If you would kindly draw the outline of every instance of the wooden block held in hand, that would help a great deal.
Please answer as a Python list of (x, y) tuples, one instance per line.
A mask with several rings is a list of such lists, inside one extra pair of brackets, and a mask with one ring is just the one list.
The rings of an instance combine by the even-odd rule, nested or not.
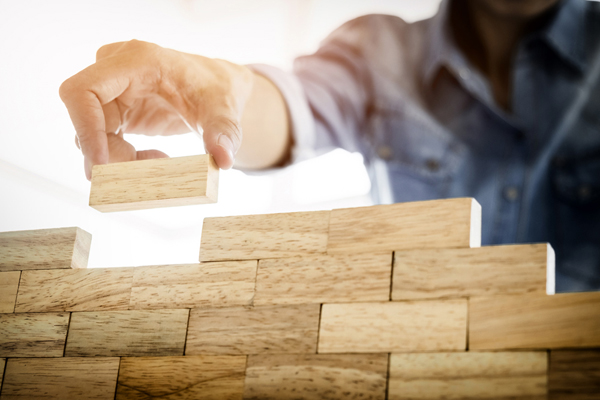
[(552, 350), (550, 353), (550, 368), (548, 380), (550, 398), (554, 400), (600, 400), (600, 349), (593, 350)]
[(237, 307), (217, 309), (191, 309), (186, 348), (186, 355), (205, 354), (251, 354), (274, 353), (316, 353), (320, 304), (306, 304), (304, 305), (264, 306), (250, 308), (246, 307)]
[(225, 307), (240, 305), (250, 305), (254, 294), (257, 265), (257, 260), (250, 261), (222, 262), (196, 264), (143, 267), (135, 268), (131, 298), (130, 309), (187, 308)]
[(289, 355), (249, 355), (245, 381), (244, 400), (251, 400), (334, 399), (344, 400), (349, 399), (382, 400), (386, 398), (386, 387), (388, 358), (388, 354), (346, 354), (324, 355)]
[(64, 270), (47, 270), (23, 271), (19, 288), (19, 293), (15, 312), (79, 311), (122, 310), (128, 310), (134, 268), (96, 268), (92, 269)]
[(435, 200), (332, 210), (331, 215), (327, 253), (332, 254), (347, 253), (442, 248), (460, 248), (479, 247), (481, 242), (481, 206), (473, 198), (457, 198), (444, 200)]
[(394, 271), (392, 300), (437, 298), (448, 297), (465, 297), (481, 295), (512, 294), (537, 292), (542, 293), (547, 291), (554, 294), (554, 251), (549, 244), (494, 246), (469, 249), (436, 249), (405, 251), (396, 251), (394, 257)]
[(452, 299), (450, 300), (432, 300), (409, 302), (382, 302), (366, 303), (326, 304), (322, 306), (318, 349), (318, 353), (342, 353), (407, 352), (454, 350), (465, 350), (467, 337), (467, 299)]
[(474, 399), (504, 400), (508, 399), (537, 400), (546, 399), (547, 389), (547, 374), (548, 364), (546, 352), (455, 352), (451, 353), (394, 353), (390, 356), (389, 400)]
[(121, 359), (118, 381), (116, 400), (147, 398), (182, 398), (210, 400), (232, 399), (241, 399), (243, 394), (246, 362), (246, 356), (224, 356), (215, 355), (211, 356), (145, 357), (125, 357)]
[(0, 313), (13, 313), (15, 308), (15, 304), (17, 295), (17, 291), (19, 287), (19, 282), (21, 274), (21, 271), (10, 271), (6, 272), (0, 272)]
[(208, 218), (204, 218), (200, 251), (200, 261), (242, 260), (276, 258), (299, 256), (305, 256), (311, 254), (325, 253), (327, 249), (327, 243), (330, 211), (318, 211), (314, 212), (304, 212)]
[(123, 311), (72, 312), (65, 355), (69, 357), (80, 356), (162, 356), (183, 355), (184, 344), (186, 335), (189, 309), (179, 310)]
[(0, 357), (62, 357), (64, 352), (65, 343), (69, 321), (69, 313), (53, 313), (51, 314), (33, 313), (21, 314), (0, 314)]
[(114, 399), (115, 389), (119, 367), (119, 358), (23, 358), (9, 359), (6, 368), (6, 375), (2, 390), (2, 399), (107, 399)]
[(391, 273), (392, 252), (384, 253), (348, 254), (334, 256), (322, 255), (278, 259), (260, 260), (256, 284), (256, 294), (254, 300), (254, 305), (271, 304), (295, 304), (363, 301), (384, 301), (389, 300)]
[(91, 236), (88, 232), (76, 227), (62, 228), (24, 231), (6, 232), (0, 233), (0, 271), (43, 269), (53, 269), (86, 268), (91, 244)]
[(126, 211), (177, 206), (216, 203), (218, 195), (218, 182), (219, 170), (210, 154), (184, 157), (155, 159), (99, 165), (93, 166), (90, 197), (90, 206), (102, 212)]
[(540, 349), (586, 347), (600, 347), (600, 293), (569, 293), (550, 296), (537, 294), (487, 297), (474, 297), (469, 299), (469, 348), (481, 350), (514, 349)]

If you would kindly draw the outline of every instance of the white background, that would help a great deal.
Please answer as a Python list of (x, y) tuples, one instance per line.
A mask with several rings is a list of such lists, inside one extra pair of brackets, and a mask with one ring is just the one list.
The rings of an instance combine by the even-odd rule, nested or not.
[[(396, 14), (409, 21), (427, 18), (436, 12), (440, 0), (180, 0), (28, 1), (0, 0), (0, 231), (78, 226), (93, 234), (89, 267), (100, 267), (192, 263), (197, 262), (203, 217), (336, 208), (371, 204), (368, 196), (369, 184), (360, 155), (338, 151), (275, 173), (262, 176), (246, 176), (238, 171), (222, 171), (218, 204), (107, 214), (100, 213), (88, 207), (89, 183), (84, 177), (81, 154), (74, 145), (74, 131), (57, 91), (61, 82), (93, 62), (97, 48), (104, 44), (136, 38), (187, 52), (226, 59), (241, 64), (259, 62), (289, 69), (295, 56), (314, 52), (324, 37), (343, 22), (360, 15), (371, 13)], [(176, 137), (126, 137), (139, 149), (158, 148), (173, 157), (204, 153), (201, 139), (192, 133)]]

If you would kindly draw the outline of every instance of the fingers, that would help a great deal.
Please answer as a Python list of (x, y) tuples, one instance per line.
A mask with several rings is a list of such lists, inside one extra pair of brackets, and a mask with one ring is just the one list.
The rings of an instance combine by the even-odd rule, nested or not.
[(127, 42), (115, 42), (117, 43), (113, 43), (105, 45), (104, 45), (97, 50), (96, 55), (96, 61), (111, 56), (115, 54), (126, 45)]
[(222, 169), (230, 169), (233, 165), (235, 160), (235, 156), (241, 144), (242, 136), (241, 127), (239, 122), (236, 117), (221, 114), (203, 125), (203, 135), (206, 151), (213, 156), (218, 167)]
[(141, 151), (137, 151), (136, 159), (139, 160), (155, 159), (160, 158), (169, 158), (169, 156), (163, 152), (158, 150), (145, 150)]

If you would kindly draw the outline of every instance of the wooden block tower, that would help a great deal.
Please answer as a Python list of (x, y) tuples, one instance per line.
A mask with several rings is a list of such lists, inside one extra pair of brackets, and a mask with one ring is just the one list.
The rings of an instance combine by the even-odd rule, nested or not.
[(554, 294), (554, 252), (548, 244), (480, 247), (481, 210), (475, 199), (463, 198), (337, 210), (204, 219), (199, 263), (131, 268), (85, 269), (91, 236), (78, 228), (0, 233), (0, 399), (52, 398), (59, 399), (429, 399), (600, 399), (600, 293)]

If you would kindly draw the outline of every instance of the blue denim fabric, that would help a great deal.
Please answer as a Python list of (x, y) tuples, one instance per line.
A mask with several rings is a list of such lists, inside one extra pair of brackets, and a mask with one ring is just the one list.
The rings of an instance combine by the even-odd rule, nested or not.
[(362, 153), (372, 179), (373, 195), (376, 202), (387, 203), (458, 197), (475, 197), (483, 207), (482, 245), (518, 243), (550, 242), (556, 251), (557, 261), (556, 277), (557, 291), (600, 290), (600, 79), (600, 4), (576, 0), (565, 0), (547, 26), (523, 39), (513, 62), (512, 113), (506, 113), (495, 104), (488, 81), (472, 67), (454, 43), (448, 27), (448, 2), (443, 3), (437, 15), (431, 19), (409, 24), (396, 17), (381, 15), (365, 16), (349, 22), (330, 35), (315, 54), (296, 59), (292, 75), (268, 66), (254, 65), (254, 70), (268, 77), (279, 87), (287, 102), (293, 126), (297, 158), (305, 158), (339, 147)]

